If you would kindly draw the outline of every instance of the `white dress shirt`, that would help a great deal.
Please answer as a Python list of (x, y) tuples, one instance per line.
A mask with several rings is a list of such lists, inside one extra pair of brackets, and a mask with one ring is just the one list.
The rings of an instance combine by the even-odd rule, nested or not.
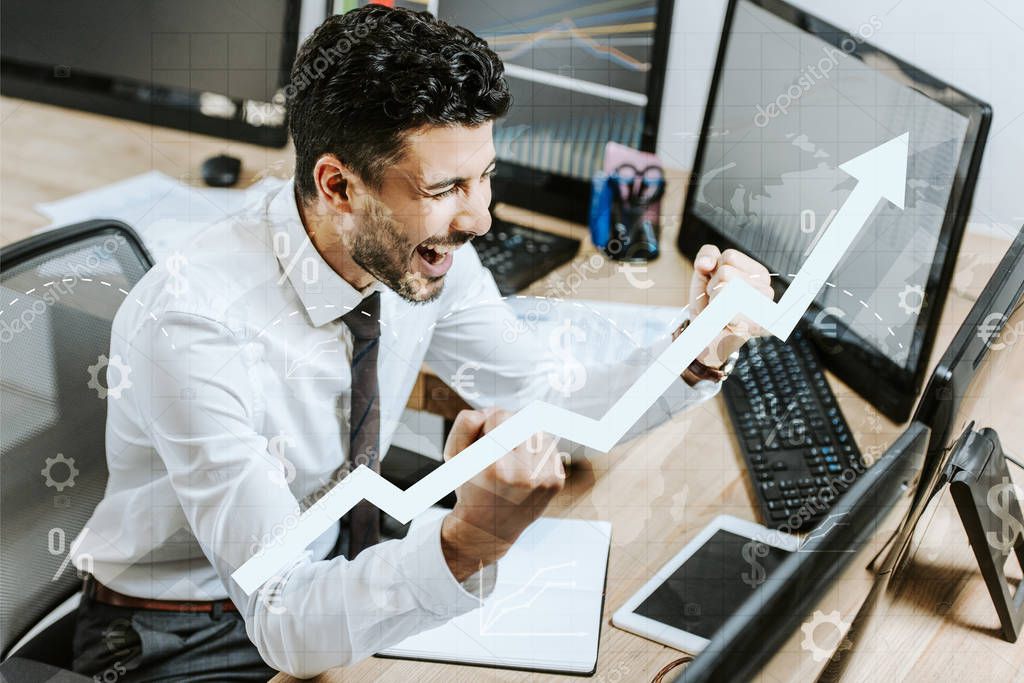
[[(209, 228), (187, 248), (187, 255), (152, 268), (128, 295), (114, 319), (107, 384), (121, 388), (109, 396), (106, 441), (109, 476), (106, 493), (74, 546), (74, 563), (114, 590), (135, 596), (179, 600), (233, 599), (245, 620), (248, 634), (270, 666), (300, 677), (351, 663), (478, 606), (480, 600), (453, 578), (441, 553), (440, 521), (419, 527), (403, 540), (386, 541), (363, 552), (353, 561), (326, 558), (338, 535), (338, 523), (266, 589), (247, 596), (229, 575), (296, 519), (299, 501), (324, 484), (345, 458), (350, 382), (351, 335), (339, 318), (374, 289), (382, 290), (379, 362), (381, 443), (384, 454), (424, 361), (442, 378), (451, 378), (468, 361), (475, 369), (471, 405), (515, 408), (542, 398), (599, 417), (669, 343), (668, 333), (655, 349), (641, 350), (615, 367), (588, 368), (586, 385), (566, 398), (553, 391), (547, 375), (561, 363), (544, 344), (528, 336), (510, 344), (500, 335), (515, 319), (471, 245), (457, 250), (442, 295), (432, 303), (412, 305), (378, 285), (358, 292), (330, 268), (307, 239), (290, 182), (237, 215)], [(634, 434), (713, 394), (718, 386), (705, 381), (692, 388), (679, 379), (630, 433)]]

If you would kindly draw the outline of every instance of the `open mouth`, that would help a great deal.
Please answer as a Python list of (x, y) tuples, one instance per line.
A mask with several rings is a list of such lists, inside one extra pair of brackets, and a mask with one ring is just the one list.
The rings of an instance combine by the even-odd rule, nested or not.
[(453, 261), (452, 253), (460, 245), (443, 245), (437, 244), (428, 246), (421, 243), (415, 250), (418, 257), (419, 265), (418, 270), (425, 275), (432, 278), (439, 278), (445, 274), (451, 266)]
[(441, 246), (443, 245), (426, 246), (422, 244), (415, 249), (421, 258), (429, 264), (434, 265), (440, 264), (444, 260), (448, 254), (457, 247), (450, 245)]

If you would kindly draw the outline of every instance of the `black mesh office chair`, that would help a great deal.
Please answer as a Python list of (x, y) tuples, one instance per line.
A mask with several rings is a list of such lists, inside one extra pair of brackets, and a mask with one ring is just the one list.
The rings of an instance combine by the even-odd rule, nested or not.
[[(22, 643), (43, 618), (71, 607), (82, 581), (68, 558), (69, 547), (104, 494), (107, 476), (105, 449), (106, 389), (123, 381), (116, 364), (108, 364), (112, 318), (130, 290), (152, 265), (152, 259), (131, 227), (113, 220), (95, 220), (42, 233), (0, 250), (0, 541), (0, 677), (9, 680), (82, 680), (80, 676), (58, 670), (70, 668), (74, 609)], [(39, 661), (60, 669), (37, 666)]]

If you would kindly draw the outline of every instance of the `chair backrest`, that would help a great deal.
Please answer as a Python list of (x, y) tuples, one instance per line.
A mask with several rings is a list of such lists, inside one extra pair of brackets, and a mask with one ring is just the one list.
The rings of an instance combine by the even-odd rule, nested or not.
[(106, 389), (122, 382), (117, 366), (108, 366), (112, 318), (130, 290), (153, 263), (136, 234), (125, 224), (111, 220), (97, 220), (48, 231), (0, 250), (0, 558), (0, 652), (5, 653), (32, 625), (79, 589), (82, 580), (69, 560), (69, 547), (104, 494), (107, 477), (105, 447)]

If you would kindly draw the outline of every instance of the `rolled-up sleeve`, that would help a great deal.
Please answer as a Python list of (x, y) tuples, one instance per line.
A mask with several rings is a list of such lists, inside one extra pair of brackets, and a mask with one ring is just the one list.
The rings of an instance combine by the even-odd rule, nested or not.
[(316, 561), (308, 552), (249, 596), (232, 580), (230, 575), (281, 529), (292, 527), (300, 512), (296, 497), (280, 480), (280, 462), (268, 452), (268, 441), (256, 428), (259, 400), (243, 350), (243, 341), (221, 322), (186, 312), (171, 312), (152, 318), (139, 330), (130, 347), (128, 365), (133, 368), (134, 395), (160, 461), (152, 466), (165, 468), (186, 521), (244, 618), (248, 635), (270, 666), (299, 677), (312, 676), (333, 667), (350, 664), (418, 632), (441, 625), (449, 619), (479, 606), (479, 599), (454, 579), (440, 550), (440, 518), (417, 526), (404, 539), (384, 542), (365, 550), (353, 562), (342, 558)]

